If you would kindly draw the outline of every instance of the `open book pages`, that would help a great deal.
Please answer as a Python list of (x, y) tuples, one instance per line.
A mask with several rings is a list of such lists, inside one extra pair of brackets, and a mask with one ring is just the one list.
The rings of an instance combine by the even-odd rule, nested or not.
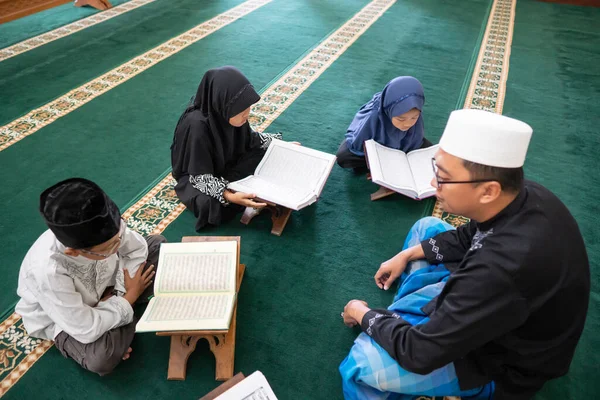
[(177, 243), (165, 243), (161, 245), (154, 287), (155, 297), (164, 294), (180, 294), (206, 292), (235, 292), (236, 285), (237, 251), (237, 241), (224, 241), (222, 242), (199, 242)]
[(228, 329), (236, 297), (237, 249), (237, 242), (232, 241), (216, 242), (170, 243), (162, 243), (154, 286), (154, 296), (136, 327), (137, 332), (184, 330), (213, 330)]
[(432, 160), (439, 148), (438, 144), (428, 148), (420, 149), (409, 152), (407, 156), (415, 184), (415, 188), (418, 195), (417, 197), (421, 199), (435, 195), (436, 189), (431, 183), (434, 175)]
[(189, 295), (172, 295), (152, 298), (144, 314), (136, 326), (136, 332), (176, 331), (181, 330), (187, 331), (198, 330), (228, 330), (235, 301), (235, 293), (232, 294), (211, 294)]
[(314, 192), (310, 190), (305, 190), (291, 186), (284, 186), (275, 184), (259, 176), (253, 175), (228, 185), (228, 188), (237, 191), (247, 193), (254, 193), (261, 199), (268, 201), (296, 210), (302, 208), (301, 206), (310, 204), (316, 200), (316, 196)]
[(277, 400), (277, 399), (264, 375), (260, 371), (256, 371), (228, 390), (226, 392), (215, 398), (215, 400)]
[(317, 200), (321, 193), (328, 177), (335, 162), (336, 157), (330, 154), (278, 140), (273, 140), (261, 162), (252, 176), (229, 184), (228, 188), (232, 190), (255, 194), (260, 198), (292, 209), (298, 210), (311, 204)]
[(365, 148), (373, 182), (407, 196), (416, 199), (421, 199), (435, 195), (435, 188), (431, 186), (431, 181), (434, 177), (431, 160), (439, 148), (437, 145), (427, 148), (412, 151), (407, 154), (399, 150), (386, 147), (372, 140), (365, 141)]

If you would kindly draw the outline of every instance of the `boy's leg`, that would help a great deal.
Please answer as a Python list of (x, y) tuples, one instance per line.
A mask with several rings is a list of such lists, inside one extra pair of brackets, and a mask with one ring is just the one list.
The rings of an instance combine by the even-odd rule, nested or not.
[(166, 238), (161, 235), (150, 235), (145, 237), (146, 242), (148, 247), (148, 254), (146, 264), (148, 266), (153, 265), (157, 267), (160, 249), (160, 245), (167, 242)]
[[(160, 249), (160, 245), (167, 242), (166, 238), (161, 235), (150, 235), (145, 237), (148, 247), (148, 254), (145, 268), (147, 268), (154, 264), (154, 270), (156, 274), (158, 266), (159, 253)], [(143, 304), (148, 302), (150, 297), (154, 294), (154, 284), (152, 283), (140, 296), (135, 304)]]
[(55, 339), (55, 346), (65, 358), (71, 358), (85, 369), (98, 374), (101, 376), (108, 374), (121, 362), (123, 357), (129, 348), (134, 337), (135, 331), (135, 321), (131, 323), (108, 331), (93, 343), (85, 344), (78, 341), (63, 331)]

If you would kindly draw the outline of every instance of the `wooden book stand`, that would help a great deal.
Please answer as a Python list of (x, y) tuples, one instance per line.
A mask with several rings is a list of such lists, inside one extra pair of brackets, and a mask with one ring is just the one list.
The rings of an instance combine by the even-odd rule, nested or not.
[[(196, 347), (198, 340), (205, 339), (209, 342), (210, 350), (214, 354), (216, 361), (216, 367), (215, 380), (222, 381), (229, 379), (233, 376), (235, 347), (237, 303), (237, 298), (236, 298), (231, 319), (229, 330), (170, 331), (155, 333), (159, 336), (171, 336), (170, 352), (168, 370), (168, 380), (185, 380), (186, 376), (187, 362), (189, 357)], [(245, 270), (245, 265), (239, 264), (240, 252), (240, 237), (221, 237), (199, 236), (182, 237), (182, 242), (238, 241), (237, 266), (237, 282), (236, 291), (238, 293)]]
[(378, 190), (370, 195), (371, 201), (379, 200), (380, 199), (395, 194), (396, 192), (385, 187), (381, 186), (380, 186)]
[[(391, 195), (396, 193), (396, 192), (392, 190), (382, 186), (380, 186), (378, 190), (370, 195), (371, 201), (379, 200), (380, 199)], [(367, 179), (371, 181), (371, 176), (369, 172), (367, 175)]]
[[(370, 195), (370, 197), (371, 201), (375, 201), (393, 194), (396, 193), (396, 192), (382, 186), (380, 186), (378, 190)], [(368, 160), (368, 156), (367, 152), (366, 147), (365, 145), (364, 148), (365, 159), (368, 167), (370, 167), (370, 165)], [(367, 179), (371, 181), (371, 175), (369, 172), (367, 175)]]
[[(256, 202), (266, 203), (268, 205), (264, 208), (271, 212), (272, 224), (272, 228), (271, 233), (280, 237), (287, 223), (292, 211), (293, 210), (261, 199), (255, 199)], [(252, 212), (247, 209), (242, 216), (240, 222), (243, 224), (248, 225), (250, 222), (259, 212)]]

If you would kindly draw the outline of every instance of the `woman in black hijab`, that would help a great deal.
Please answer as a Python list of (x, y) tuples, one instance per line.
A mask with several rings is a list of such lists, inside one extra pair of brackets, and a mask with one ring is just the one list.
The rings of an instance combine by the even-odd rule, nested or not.
[(259, 101), (260, 97), (245, 76), (235, 67), (227, 66), (210, 70), (205, 73), (194, 99), (178, 120), (171, 149), (172, 173), (177, 182), (175, 190), (179, 198), (197, 218), (196, 231), (208, 224), (217, 225), (244, 210), (244, 207), (261, 208), (266, 204), (253, 201), (255, 194), (227, 191), (227, 184), (253, 174), (273, 138), (281, 139), (281, 134), (270, 134), (253, 132), (248, 122), (250, 106)]

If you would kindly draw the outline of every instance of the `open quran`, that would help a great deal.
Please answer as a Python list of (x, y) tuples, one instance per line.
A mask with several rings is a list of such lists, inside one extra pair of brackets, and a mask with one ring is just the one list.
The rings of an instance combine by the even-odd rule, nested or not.
[(136, 332), (142, 332), (204, 330), (228, 330), (236, 298), (236, 277), (239, 258), (239, 241), (221, 241), (215, 242), (166, 243), (161, 245), (160, 254), (154, 286), (154, 296), (150, 301), (142, 317), (136, 325)]
[(414, 199), (422, 199), (435, 195), (436, 190), (431, 184), (434, 175), (431, 161), (439, 147), (437, 145), (422, 149), (414, 150), (408, 153), (398, 150), (386, 147), (372, 140), (365, 141), (365, 150), (370, 171), (372, 181), (379, 185)]
[(229, 190), (255, 194), (260, 199), (295, 210), (299, 210), (317, 201), (329, 176), (336, 159), (334, 155), (275, 139), (271, 143), (268, 149), (253, 175), (228, 185)]

